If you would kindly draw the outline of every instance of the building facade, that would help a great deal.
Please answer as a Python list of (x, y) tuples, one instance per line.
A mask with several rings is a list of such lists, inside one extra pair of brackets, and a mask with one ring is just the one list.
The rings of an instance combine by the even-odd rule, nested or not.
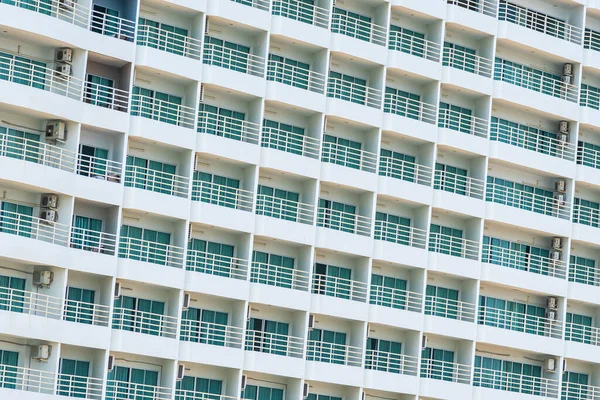
[(0, 399), (47, 400), (67, 398), (153, 400), (468, 400), (544, 399), (579, 400), (600, 398), (600, 0), (1, 0), (0, 5)]

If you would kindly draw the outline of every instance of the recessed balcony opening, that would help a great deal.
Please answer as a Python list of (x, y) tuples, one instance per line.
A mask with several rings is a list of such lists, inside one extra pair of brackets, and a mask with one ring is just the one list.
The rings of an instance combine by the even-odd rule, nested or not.
[(64, 320), (81, 324), (104, 326), (109, 326), (110, 314), (110, 305), (114, 298), (111, 278), (77, 271), (69, 271), (64, 306)]
[(117, 236), (118, 229), (119, 207), (77, 198), (74, 203), (73, 216), (70, 239), (70, 247), (76, 249), (99, 253), (103, 254), (114, 255), (117, 247)]
[(374, 235), (375, 240), (383, 241), (401, 245), (425, 249), (427, 240), (427, 224), (429, 212), (429, 207), (422, 204), (401, 200), (390, 196), (378, 195), (377, 199), (375, 220)]
[(77, 156), (77, 173), (80, 175), (109, 182), (120, 183), (123, 172), (123, 161), (125, 141), (125, 136), (121, 133), (101, 129), (86, 125), (82, 125), (80, 137), (80, 141)]
[(384, 75), (384, 67), (371, 62), (353, 57), (346, 54), (336, 52), (331, 54), (327, 90), (328, 97), (366, 106), (377, 109), (381, 109), (382, 99), (382, 90)]
[[(379, 390), (369, 389), (364, 389), (365, 398), (369, 400), (384, 400), (388, 399), (397, 400), (409, 400), (414, 399), (412, 395), (396, 393), (397, 392), (388, 392)], [(423, 400), (427, 400), (425, 397), (419, 397)]]
[(106, 399), (115, 400), (128, 396), (132, 393), (150, 393), (157, 398), (169, 398), (173, 390), (172, 386), (177, 366), (172, 360), (113, 351), (109, 354), (113, 357), (113, 369), (106, 373)]
[(573, 241), (571, 245), (572, 247), (569, 258), (569, 282), (592, 286), (600, 286), (600, 270), (598, 267), (600, 260), (600, 253), (596, 247), (584, 242), (578, 241)]
[(359, 400), (361, 396), (359, 387), (338, 385), (314, 380), (306, 380), (305, 382), (308, 384), (309, 394), (308, 400), (339, 400), (343, 399), (354, 400)]
[(425, 186), (431, 186), (433, 175), (432, 171), (434, 146), (430, 143), (421, 140), (417, 140), (390, 132), (383, 131), (382, 136), (379, 163), (379, 175), (407, 182), (414, 183)]
[(430, 379), (454, 383), (470, 385), (471, 380), (471, 375), (473, 355), (472, 341), (463, 340), (459, 340), (448, 337), (430, 334), (426, 334), (421, 352), (420, 378)]
[(461, 214), (451, 212), (441, 209), (432, 209), (431, 223), (429, 233), (428, 250), (432, 252), (473, 260), (479, 260), (479, 242), (481, 235), (481, 220)]
[(230, 368), (217, 367), (212, 365), (185, 362), (185, 374), (182, 380), (177, 380), (175, 394), (176, 398), (203, 398), (211, 396), (223, 400), (233, 400), (237, 399), (239, 391), (239, 370)]
[(378, 0), (359, 1), (357, 0), (348, 0), (340, 4), (334, 5), (331, 25), (331, 29), (333, 33), (342, 35), (382, 46), (386, 46), (387, 32), (388, 5), (384, 1)]
[[(600, 308), (596, 305), (572, 300), (568, 301), (565, 325), (565, 340), (569, 342), (592, 346), (596, 346), (600, 345), (600, 329), (598, 325), (598, 320)], [(568, 371), (576, 371), (579, 369), (569, 362), (568, 367)], [(592, 384), (592, 382), (582, 382), (582, 384)], [(586, 346), (578, 346), (584, 349)], [(575, 383), (569, 380), (566, 382)]]
[(477, 315), (477, 281), (472, 279), (463, 279), (439, 273), (432, 272), (427, 274), (427, 284), (425, 292), (425, 315), (460, 321), (471, 322), (475, 322)]
[[(419, 332), (395, 328), (389, 326), (370, 323), (368, 327), (366, 342), (365, 359), (365, 369), (370, 371), (374, 374), (377, 372), (386, 372), (391, 374), (417, 376), (418, 374), (418, 352), (420, 351), (419, 342), (421, 336)], [(374, 394), (369, 397), (378, 398)]]
[(312, 293), (318, 295), (331, 297), (364, 303), (367, 303), (368, 284), (369, 280), (368, 271), (368, 259), (364, 257), (360, 257), (342, 253), (330, 251), (323, 249), (316, 249), (313, 271)]
[(408, 72), (404, 72), (395, 69), (387, 72), (384, 100), (384, 112), (424, 122), (430, 124), (435, 124), (437, 116), (438, 90), (438, 82)]
[(302, 395), (302, 385), (300, 379), (276, 375), (265, 374), (256, 372), (243, 371), (243, 374), (246, 375), (246, 386), (241, 393), (242, 398), (250, 400), (257, 400), (266, 395), (270, 395), (270, 399), (275, 400), (290, 400)]
[(447, 129), (453, 132), (462, 133), (476, 137), (486, 139), (488, 135), (489, 107), (490, 98), (452, 85), (442, 85), (440, 98), (438, 118), (438, 128)]
[(56, 394), (61, 396), (93, 398), (100, 398), (102, 394), (105, 370), (106, 352), (100, 349), (95, 349), (77, 346), (62, 344), (60, 348), (60, 357), (58, 367)]
[(600, 169), (600, 131), (592, 125), (582, 124), (579, 127), (577, 149), (577, 164), (594, 169)]
[(583, 67), (583, 74), (581, 78), (581, 84), (580, 105), (587, 108), (595, 111), (600, 110), (600, 78), (597, 77), (597, 71), (587, 67)]
[(318, 314), (314, 314), (311, 318), (313, 321), (313, 328), (308, 330), (307, 353), (307, 361), (356, 367), (362, 367), (362, 361), (365, 344), (365, 322), (354, 321)]
[[(583, 225), (587, 227), (594, 228), (600, 227), (600, 187), (582, 183), (577, 183), (575, 189), (573, 208), (573, 214), (572, 219), (573, 223)], [(581, 235), (580, 239), (587, 235), (586, 231), (579, 234)], [(593, 230), (588, 233), (594, 232)]]
[(435, 164), (434, 181), (433, 187), (437, 190), (448, 192), (477, 199), (484, 199), (485, 189), (485, 183), (484, 178), (486, 173), (485, 168), (487, 160), (483, 157), (456, 150), (443, 146), (438, 146), (437, 159)]
[(128, 112), (129, 100), (129, 89), (131, 85), (131, 63), (90, 52), (88, 56), (87, 64), (85, 74), (85, 88), (83, 94), (83, 101), (88, 104), (113, 110), (124, 112)]
[(446, 0), (448, 4), (466, 9), (472, 11), (496, 18), (497, 10), (497, 0), (482, 0), (484, 1), (476, 0)]
[(370, 126), (361, 124), (344, 119), (331, 116), (327, 116), (323, 138), (321, 161), (327, 163), (371, 173), (375, 173), (377, 169), (377, 150), (379, 147), (379, 138), (378, 129)]
[(343, 232), (365, 236), (371, 236), (372, 214), (375, 205), (373, 193), (349, 188), (329, 183), (323, 182), (320, 186), (320, 193), (318, 202), (317, 217), (317, 226)]
[(465, 30), (464, 27), (453, 24), (448, 24), (445, 33), (442, 63), (446, 66), (485, 77), (490, 78), (492, 75), (493, 65), (494, 37), (480, 33), (474, 30)]
[(370, 288), (370, 296), (369, 303), (373, 305), (418, 313), (422, 313), (424, 272), (420, 269), (378, 260), (373, 260)]
[(584, 35), (583, 40), (584, 49), (593, 51), (594, 52), (600, 51), (600, 10), (591, 7), (586, 9), (586, 14)]
[(282, 16), (293, 20), (323, 28), (328, 29), (330, 21), (330, 4), (329, 0), (317, 0), (309, 2), (298, 2), (294, 0), (273, 0), (272, 15), (277, 16)]
[(90, 30), (96, 33), (128, 42), (133, 42), (135, 37), (135, 26), (137, 18), (137, 5), (134, 1), (128, 0), (113, 1), (105, 0), (93, 0), (91, 6), (91, 17)]
[(408, 54), (435, 62), (439, 62), (441, 51), (441, 35), (443, 22), (425, 14), (418, 13), (411, 9), (399, 6), (392, 6), (388, 48), (391, 50)]

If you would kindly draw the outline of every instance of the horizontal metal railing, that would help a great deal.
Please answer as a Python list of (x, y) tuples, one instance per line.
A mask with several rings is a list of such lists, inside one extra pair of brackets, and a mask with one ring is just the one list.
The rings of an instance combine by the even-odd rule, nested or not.
[(573, 222), (594, 227), (600, 227), (600, 210), (588, 206), (584, 206), (580, 204), (573, 204)]
[(577, 151), (577, 164), (586, 166), (597, 169), (600, 169), (600, 151), (594, 149), (578, 146)]
[(439, 109), (439, 118), (438, 125), (439, 127), (453, 130), (483, 138), (488, 138), (488, 120), (453, 110), (447, 109)]
[(387, 40), (387, 28), (370, 22), (360, 20), (356, 17), (333, 12), (331, 26), (331, 32), (352, 37), (385, 47)]
[(583, 44), (585, 49), (588, 49), (596, 51), (600, 51), (600, 32), (587, 28), (586, 27), (584, 34), (584, 39)]
[(545, 336), (558, 339), (562, 338), (563, 322), (558, 320), (508, 310), (500, 309), (484, 306), (479, 306), (478, 311), (478, 324), (541, 336)]
[(59, 373), (57, 376), (57, 389), (56, 393), (61, 396), (84, 398), (98, 400), (102, 399), (103, 387), (103, 379), (86, 376), (82, 376)]
[(94, 82), (86, 81), (84, 85), (83, 97), (83, 101), (88, 104), (123, 112), (127, 112), (129, 103), (129, 95), (128, 91), (95, 83)]
[(435, 170), (434, 177), (434, 189), (450, 192), (477, 199), (483, 199), (485, 191), (485, 181), (475, 178), (461, 175), (441, 170)]
[(381, 107), (382, 99), (382, 90), (372, 87), (352, 82), (345, 81), (339, 78), (335, 78), (329, 77), (327, 87), (327, 96), (359, 104), (378, 109)]
[(187, 128), (194, 128), (196, 112), (194, 108), (162, 100), (144, 95), (137, 94), (133, 94), (131, 98), (131, 107), (130, 111), (132, 116), (139, 116), (173, 125), (181, 126)]
[(495, 18), (497, 13), (495, 0), (447, 0), (447, 4), (451, 5), (455, 5), (477, 12), (481, 13), (485, 15), (491, 16)]
[(443, 65), (479, 75), (489, 78), (492, 76), (493, 66), (493, 60), (477, 55), (465, 52), (466, 51), (450, 47), (444, 47), (443, 52)]
[(113, 309), (112, 322), (112, 329), (122, 330), (135, 332), (170, 338), (175, 338), (177, 335), (177, 328), (178, 318), (176, 317), (144, 311), (116, 307)]
[(440, 58), (440, 52), (441, 48), (440, 44), (429, 40), (411, 35), (403, 31), (390, 31), (389, 38), (389, 42), (388, 46), (390, 50), (403, 52), (406, 53), (435, 62), (439, 62)]
[(367, 283), (338, 277), (318, 274), (313, 274), (312, 293), (361, 302), (366, 302), (367, 299), (368, 287)]
[[(2, 364), (0, 364), (0, 388), (13, 389), (44, 394), (55, 394), (56, 378), (56, 374), (50, 372), (17, 366), (13, 366)], [(12, 398), (19, 398), (19, 395), (16, 395)]]
[(90, 10), (84, 5), (72, 0), (12, 0), (1, 3), (13, 5), (17, 7), (43, 14), (57, 19), (82, 28), (87, 28)]
[(319, 157), (320, 143), (319, 139), (304, 135), (294, 133), (275, 128), (263, 126), (261, 140), (261, 146), (275, 149), (316, 159)]
[(352, 213), (345, 212), (323, 207), (319, 207), (317, 211), (317, 226), (356, 234), (364, 236), (370, 236), (371, 232), (372, 218)]
[(307, 347), (307, 360), (328, 363), (338, 364), (357, 367), (362, 367), (362, 362), (363, 350), (359, 347), (342, 344), (329, 343), (315, 340), (308, 340)]
[(479, 243), (475, 241), (436, 232), (430, 232), (429, 237), (429, 251), (445, 254), (448, 254), (453, 256), (475, 260), (479, 260)]
[(115, 234), (103, 232), (72, 226), (69, 246), (73, 248), (105, 254), (114, 255), (116, 248), (117, 239)]
[(175, 400), (236, 400), (239, 398), (236, 396), (231, 396), (220, 394), (215, 394), (204, 392), (197, 390), (193, 390), (175, 389)]
[(241, 349), (244, 340), (243, 333), (243, 329), (235, 326), (185, 319), (181, 320), (180, 340), (193, 342)]
[(260, 125), (256, 123), (225, 116), (210, 112), (200, 111), (198, 114), (198, 132), (205, 133), (232, 139), (253, 144), (258, 144), (260, 135)]
[(247, 280), (247, 269), (248, 261), (244, 259), (194, 250), (188, 248), (186, 262), (186, 270), (197, 272), (243, 280)]
[(563, 219), (569, 219), (571, 204), (566, 201), (533, 193), (488, 182), (486, 186), (486, 201), (489, 201), (533, 212)]
[(229, 186), (198, 180), (194, 180), (192, 186), (192, 200), (228, 207), (245, 211), (251, 211), (253, 206), (253, 200), (254, 192), (242, 189), (229, 187)]
[(471, 372), (472, 368), (468, 365), (445, 361), (425, 358), (421, 359), (420, 377), (423, 378), (434, 379), (447, 381), (464, 384), (470, 384), (471, 380)]
[(107, 14), (96, 10), (92, 10), (90, 28), (92, 31), (103, 35), (113, 37), (122, 40), (132, 42), (134, 41), (135, 29), (135, 22), (127, 19)]
[(170, 388), (144, 384), (113, 380), (108, 380), (106, 383), (106, 396), (104, 400), (172, 400), (172, 389)]
[(0, 134), (0, 156), (23, 160), (69, 172), (75, 172), (76, 153), (61, 147), (34, 140), (4, 134)]
[(139, 166), (131, 165), (126, 165), (125, 172), (125, 178), (124, 182), (126, 187), (133, 187), (184, 198), (188, 198), (189, 181), (188, 177), (183, 176)]
[(379, 175), (417, 183), (426, 186), (431, 186), (432, 174), (432, 168), (428, 166), (407, 161), (388, 156), (380, 156), (379, 163)]
[(105, 305), (85, 302), (67, 299), (64, 299), (64, 308), (63, 319), (68, 321), (94, 325), (103, 326), (108, 326), (110, 318), (110, 307)]
[(595, 266), (590, 266), (578, 263), (571, 262), (569, 265), (569, 276), (568, 280), (571, 282), (575, 282), (589, 285), (594, 286), (600, 286), (600, 270)]
[(567, 263), (563, 260), (557, 260), (550, 257), (546, 257), (535, 254), (525, 252), (490, 244), (483, 244), (481, 262), (499, 265), (506, 267), (543, 275), (565, 279), (567, 270)]
[(257, 194), (256, 214), (260, 215), (264, 215), (280, 219), (312, 225), (314, 217), (314, 205), (280, 198), (263, 194)]
[(280, 15), (292, 19), (327, 29), (329, 28), (329, 10), (306, 2), (300, 1), (278, 0), (273, 0), (272, 7), (272, 15)]
[(123, 166), (121, 162), (114, 161), (79, 153), (77, 156), (77, 173), (86, 176), (111, 182), (120, 183), (121, 181), (122, 167)]
[(401, 96), (393, 93), (385, 93), (384, 100), (384, 112), (398, 115), (432, 124), (436, 124), (437, 112), (437, 107), (431, 104), (411, 99), (405, 96)]
[(269, 1), (271, 0), (231, 0), (231, 1), (245, 5), (265, 11), (269, 11)]
[(600, 346), (600, 328), (593, 326), (588, 326), (574, 323), (570, 322), (565, 322), (565, 340), (570, 341), (593, 345), (594, 346)]
[(600, 399), (600, 387), (591, 385), (572, 382), (569, 382), (565, 379), (563, 379), (561, 390), (561, 399), (570, 400), (596, 400)]
[(121, 237), (119, 243), (119, 257), (173, 267), (181, 268), (183, 264), (184, 254), (184, 249), (178, 246), (129, 237)]
[(582, 85), (580, 91), (580, 98), (579, 102), (580, 106), (590, 108), (596, 110), (600, 110), (600, 94), (597, 90), (593, 90), (594, 88), (588, 85)]
[(0, 309), (13, 312), (43, 317), (53, 319), (61, 319), (63, 311), (63, 298), (28, 291), (2, 287), (0, 290)]
[(227, 48), (225, 46), (211, 43), (204, 43), (203, 57), (203, 61), (205, 64), (212, 65), (259, 77), (264, 77), (266, 61), (264, 57), (259, 56), (233, 49)]
[(295, 268), (290, 268), (282, 266), (253, 261), (251, 265), (251, 282), (265, 284), (273, 286), (288, 288), (305, 291), (309, 290), (309, 272)]
[(531, 376), (509, 372), (490, 369), (479, 367), (474, 367), (474, 380), (473, 385), (479, 387), (483, 387), (526, 394), (548, 397), (558, 397), (559, 391), (559, 384), (558, 380), (540, 377)]
[(280, 82), (291, 86), (300, 88), (322, 94), (324, 93), (325, 86), (327, 79), (326, 75), (317, 71), (309, 70), (285, 63), (279, 61), (269, 60), (267, 68), (267, 80)]
[(425, 314), (435, 316), (451, 319), (454, 319), (467, 322), (474, 322), (476, 315), (476, 305), (472, 303), (430, 295), (425, 296)]
[(303, 338), (263, 331), (249, 330), (246, 331), (245, 346), (245, 351), (253, 351), (290, 357), (299, 358), (303, 358), (304, 346), (304, 340)]
[(399, 354), (377, 350), (367, 349), (366, 351), (365, 364), (365, 369), (407, 375), (416, 376), (418, 371), (418, 361), (417, 357), (404, 354)]
[(413, 227), (385, 221), (377, 220), (375, 222), (375, 229), (374, 234), (375, 240), (381, 240), (413, 247), (422, 248), (422, 249), (426, 248), (427, 237), (427, 233), (425, 230)]
[(67, 246), (69, 239), (69, 226), (56, 222), (52, 222), (35, 217), (3, 210), (0, 213), (0, 233), (11, 234), (42, 241), (63, 246)]
[(375, 173), (377, 168), (377, 156), (375, 153), (360, 149), (352, 148), (352, 147), (329, 142), (322, 142), (321, 161), (345, 166), (363, 171)]
[(202, 40), (172, 32), (156, 27), (148, 25), (138, 25), (137, 40), (136, 41), (137, 45), (154, 48), (171, 53), (198, 60), (202, 57)]
[(403, 309), (420, 313), (422, 309), (423, 297), (422, 293), (413, 292), (406, 290), (375, 285), (371, 284), (370, 291), (370, 304), (375, 305), (392, 308)]

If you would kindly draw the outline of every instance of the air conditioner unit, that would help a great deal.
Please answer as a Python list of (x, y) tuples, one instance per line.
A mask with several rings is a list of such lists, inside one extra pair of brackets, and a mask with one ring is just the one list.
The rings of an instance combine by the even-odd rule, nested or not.
[(561, 79), (564, 84), (568, 85), (572, 85), (574, 81), (574, 77), (571, 75), (563, 75)]
[(551, 248), (555, 250), (560, 250), (563, 248), (562, 239), (561, 237), (555, 237), (552, 239), (552, 243)]
[(560, 133), (558, 133), (557, 136), (557, 140), (558, 140), (560, 145), (564, 145), (563, 146), (568, 144), (568, 140), (569, 138), (568, 134)]
[(183, 379), (185, 375), (185, 364), (180, 364), (182, 363), (178, 364), (177, 373), (177, 378), (175, 378), (179, 381)]
[(114, 293), (114, 298), (116, 299), (120, 297), (121, 295), (121, 284), (120, 282), (116, 282), (115, 284)]
[(41, 209), (40, 212), (40, 218), (43, 222), (47, 224), (51, 224), (57, 221), (58, 217), (58, 214), (56, 210), (48, 209)]
[(308, 330), (310, 331), (314, 328), (315, 322), (315, 318), (313, 314), (309, 315), (308, 326)]
[(56, 73), (57, 71), (57, 76), (65, 79), (70, 76), (72, 72), (72, 68), (70, 64), (61, 62), (57, 62), (55, 68)]
[(561, 193), (565, 193), (566, 191), (566, 181), (564, 180), (559, 180), (555, 182), (555, 192)]
[(563, 75), (573, 76), (573, 64), (569, 63), (565, 63), (563, 66)]
[(304, 399), (307, 398), (310, 393), (309, 390), (309, 384), (306, 382), (304, 382), (303, 389), (303, 397)]
[(558, 302), (557, 298), (552, 296), (547, 298), (546, 307), (547, 309), (552, 310), (557, 310), (558, 306)]
[(108, 358), (108, 362), (107, 369), (109, 372), (113, 370), (114, 366), (114, 357), (113, 355), (109, 355)]
[(428, 344), (428, 340), (427, 335), (422, 335), (422, 338), (421, 349), (425, 349), (426, 348)]
[(241, 377), (241, 390), (245, 390), (246, 386), (247, 376), (243, 374)]
[(46, 123), (45, 136), (46, 140), (53, 141), (66, 141), (67, 136), (66, 124), (62, 121), (49, 121)]
[(556, 359), (552, 358), (545, 360), (544, 365), (544, 370), (550, 372), (554, 372), (556, 369)]
[(40, 204), (41, 208), (57, 209), (59, 200), (58, 195), (54, 194), (42, 194)]
[[(199, 102), (202, 103), (203, 103), (204, 99), (204, 96), (205, 88), (203, 84), (201, 84), (200, 91), (200, 98)], [(207, 23), (208, 25), (208, 20)]]
[(556, 316), (557, 312), (553, 310), (546, 310), (546, 311), (545, 315), (547, 319), (552, 321), (556, 320)]
[(57, 48), (55, 54), (55, 61), (60, 62), (72, 63), (72, 56), (73, 52), (71, 48)]
[(562, 253), (563, 252), (554, 250), (550, 252), (550, 258), (554, 261), (560, 261), (562, 258)]
[(191, 297), (189, 293), (184, 293), (183, 304), (182, 308), (185, 311), (189, 309), (191, 300)]
[(71, 9), (72, 9), (76, 6), (74, 5), (78, 2), (75, 0), (59, 0), (59, 3), (62, 8)]
[(51, 354), (51, 349), (53, 348), (49, 345), (33, 345), (35, 346), (31, 346), (31, 358), (38, 360), (40, 362), (47, 362)]
[(55, 274), (51, 271), (47, 270), (41, 270), (37, 271), (34, 271), (33, 276), (33, 280), (32, 284), (37, 287), (49, 287), (53, 281), (54, 275)]
[(559, 207), (565, 204), (565, 195), (559, 193), (554, 196), (555, 200)]
[(558, 132), (562, 134), (569, 134), (570, 130), (569, 125), (569, 123), (570, 122), (562, 120), (564, 121), (559, 121), (558, 126)]

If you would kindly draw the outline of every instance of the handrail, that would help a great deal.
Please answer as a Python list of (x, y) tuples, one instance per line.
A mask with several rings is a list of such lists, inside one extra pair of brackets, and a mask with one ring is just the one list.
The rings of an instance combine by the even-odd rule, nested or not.
[(312, 361), (337, 364), (340, 364), (357, 367), (362, 367), (362, 360), (363, 350), (359, 347), (342, 344), (329, 343), (316, 340), (308, 340), (307, 345), (307, 360)]
[(447, 66), (489, 78), (492, 76), (493, 66), (493, 60), (477, 55), (465, 52), (466, 51), (444, 46), (443, 53), (443, 65)]
[(432, 61), (439, 62), (440, 58), (440, 52), (441, 48), (440, 44), (433, 41), (411, 35), (403, 31), (396, 31), (390, 30), (388, 47), (390, 50), (403, 52), (412, 55)]
[(367, 298), (368, 287), (367, 283), (359, 281), (315, 273), (313, 276), (312, 293), (362, 302), (366, 302)]
[(115, 234), (104, 232), (73, 226), (71, 226), (71, 233), (69, 245), (72, 248), (80, 249), (88, 251), (97, 252), (103, 254), (114, 255), (116, 247), (117, 238)]
[(427, 295), (425, 298), (425, 315), (429, 315), (469, 322), (474, 322), (475, 320), (477, 308), (475, 304), (463, 301), (455, 300), (432, 295)]
[(130, 331), (164, 337), (173, 338), (177, 337), (177, 328), (178, 318), (171, 316), (149, 312), (119, 307), (113, 308), (112, 323), (112, 329)]
[(0, 213), (1, 218), (0, 223), (0, 233), (5, 233), (38, 240), (67, 247), (69, 240), (69, 226), (56, 222), (52, 222), (36, 217), (3, 210)]
[(311, 91), (316, 93), (323, 94), (325, 89), (327, 78), (325, 74), (313, 70), (309, 70), (296, 66), (273, 60), (269, 60), (267, 67), (267, 80), (272, 81), (280, 82), (291, 86), (300, 88)]
[(81, 79), (67, 75), (45, 66), (33, 65), (25, 61), (18, 60), (14, 57), (8, 57), (4, 55), (0, 55), (0, 69), (1, 73), (0, 78), (7, 81), (32, 87), (80, 101), (82, 92), (83, 82)]
[(380, 240), (423, 249), (426, 248), (427, 234), (426, 230), (414, 227), (399, 224), (386, 221), (376, 220), (375, 223), (375, 240)]
[(453, 130), (483, 138), (488, 138), (488, 120), (486, 119), (463, 113), (449, 109), (439, 109), (439, 119), (438, 126), (441, 128), (445, 128)]
[(260, 10), (267, 11), (269, 10), (269, 0), (231, 0), (231, 1), (256, 8)]
[(424, 122), (435, 125), (437, 117), (437, 107), (431, 104), (411, 99), (408, 97), (392, 93), (385, 93), (384, 100), (384, 112), (398, 115)]
[(172, 389), (165, 387), (114, 380), (107, 380), (106, 395), (105, 400), (172, 400)]
[(121, 237), (119, 244), (119, 257), (173, 267), (181, 268), (183, 264), (184, 252), (183, 248), (178, 246), (129, 237)]
[(332, 78), (331, 75), (328, 79), (327, 92), (327, 96), (359, 104), (378, 109), (381, 107), (382, 95), (382, 90), (369, 86), (343, 80), (339, 78)]
[(587, 28), (585, 28), (584, 35), (584, 39), (583, 43), (584, 49), (588, 49), (596, 51), (600, 51), (600, 32)]
[(577, 150), (577, 164), (586, 166), (597, 169), (600, 169), (600, 151), (590, 148), (585, 147), (582, 145), (578, 145)]
[(471, 371), (472, 367), (468, 365), (433, 359), (424, 358), (421, 360), (420, 377), (424, 378), (449, 381), (464, 384), (470, 384), (471, 380)]
[(565, 340), (570, 341), (593, 345), (594, 346), (600, 346), (600, 328), (592, 326), (588, 326), (571, 322), (565, 322)]
[(256, 213), (258, 215), (264, 215), (275, 218), (311, 225), (313, 224), (314, 212), (314, 206), (310, 204), (278, 198), (274, 196), (262, 194), (257, 194)]
[(166, 172), (154, 170), (146, 167), (131, 165), (126, 165), (124, 182), (126, 187), (132, 187), (174, 196), (188, 198), (189, 178), (187, 177)]
[(562, 334), (563, 322), (558, 320), (548, 318), (534, 315), (530, 315), (513, 311), (495, 308), (480, 305), (478, 312), (478, 324), (483, 325), (541, 336), (545, 336), (558, 339), (562, 338)]
[(0, 134), (0, 156), (23, 160), (69, 172), (75, 172), (76, 153), (58, 146), (52, 145), (39, 141), (13, 136), (6, 134)]
[(365, 369), (369, 370), (373, 370), (399, 374), (406, 375), (416, 376), (418, 371), (418, 359), (417, 357), (404, 354), (399, 354), (383, 351), (368, 349), (366, 350), (365, 365)]
[(214, 394), (205, 392), (201, 392), (197, 390), (193, 390), (175, 389), (175, 399), (178, 400), (236, 400), (239, 398), (236, 396), (231, 396), (220, 394)]
[(377, 154), (372, 152), (361, 149), (357, 149), (347, 146), (329, 142), (322, 142), (321, 159), (322, 162), (337, 164), (347, 167), (357, 169), (368, 172), (375, 173), (377, 168)]
[(322, 28), (329, 29), (329, 10), (318, 6), (301, 1), (295, 1), (291, 2), (288, 0), (273, 0), (272, 9), (272, 15), (280, 15), (295, 20), (317, 26)]
[(573, 222), (594, 227), (600, 227), (600, 210), (591, 207), (578, 204), (573, 204)]
[(226, 46), (204, 42), (203, 59), (203, 63), (220, 67), (251, 75), (264, 78), (266, 59), (260, 56), (224, 47)]
[(107, 36), (111, 36), (118, 39), (131, 42), (134, 42), (135, 26), (135, 22), (127, 19), (107, 14), (96, 10), (92, 10), (90, 26), (90, 30), (97, 33)]
[(320, 143), (319, 139), (311, 137), (311, 136), (298, 134), (271, 127), (263, 126), (260, 146), (280, 150), (290, 153), (297, 154), (315, 159), (318, 159), (319, 155)]
[(455, 5), (461, 7), (496, 18), (496, 2), (493, 0), (447, 0), (447, 4), (451, 5)]
[(593, 286), (600, 286), (600, 270), (595, 266), (590, 266), (573, 262), (569, 263), (569, 276), (568, 278), (569, 282), (575, 282)]
[(538, 396), (553, 397), (558, 397), (559, 391), (559, 384), (558, 380), (541, 377), (537, 377), (497, 370), (495, 370), (479, 367), (474, 367), (474, 380), (473, 385), (479, 387), (486, 387), (493, 388), (497, 390), (509, 391), (528, 394), (534, 394)]
[(370, 290), (370, 304), (386, 307), (399, 309), (403, 309), (414, 312), (421, 312), (422, 309), (423, 295), (420, 293), (377, 285), (371, 283)]
[(317, 226), (335, 230), (358, 234), (364, 236), (371, 236), (371, 218), (366, 216), (341, 211), (323, 207), (318, 207), (317, 214)]
[(211, 134), (236, 140), (253, 144), (258, 144), (260, 135), (260, 125), (250, 121), (242, 120), (205, 111), (198, 111), (198, 123), (197, 132)]
[(546, 215), (568, 220), (570, 217), (570, 209), (571, 205), (569, 202), (552, 197), (548, 197), (533, 193), (488, 182), (486, 188), (486, 201), (490, 202), (494, 202), (505, 205)]
[(182, 319), (181, 323), (180, 338), (181, 341), (187, 341), (197, 343), (207, 344), (242, 349), (243, 337), (243, 329), (235, 326), (187, 319)]
[(123, 163), (115, 161), (78, 153), (77, 156), (77, 174), (86, 176), (111, 182), (120, 183)]
[(263, 331), (258, 331), (249, 329), (246, 331), (245, 346), (245, 351), (253, 351), (290, 357), (299, 358), (303, 358), (304, 346), (304, 340), (303, 338)]
[(536, 254), (528, 253), (495, 245), (488, 244), (484, 244), (482, 250), (481, 262), (499, 265), (510, 268), (527, 271), (532, 273), (554, 277), (561, 279), (566, 279), (567, 263), (563, 260), (557, 260), (550, 257), (544, 257)]
[(445, 191), (458, 194), (477, 199), (483, 199), (485, 191), (485, 183), (483, 180), (471, 177), (461, 175), (443, 170), (435, 170), (434, 179), (434, 189)]
[(289, 268), (282, 266), (253, 261), (251, 265), (251, 275), (250, 280), (254, 283), (258, 283), (304, 291), (307, 291), (309, 287), (309, 272), (295, 268)]
[(432, 168), (429, 166), (403, 160), (388, 156), (381, 155), (379, 162), (379, 175), (407, 181), (427, 186), (431, 186), (432, 174)]
[(429, 251), (445, 254), (468, 259), (477, 260), (479, 259), (479, 243), (475, 241), (463, 238), (451, 236), (450, 235), (434, 232), (430, 232), (429, 237)]
[(21, 8), (37, 12), (60, 20), (79, 27), (87, 28), (88, 24), (89, 8), (72, 0), (51, 0), (47, 1), (37, 0), (13, 0), (9, 2), (3, 2), (3, 4), (9, 4)]
[[(0, 388), (13, 389), (24, 391), (47, 394), (54, 394), (56, 382), (56, 374), (50, 372), (17, 366), (13, 366), (2, 364), (0, 364)], [(20, 397), (18, 394), (16, 397)]]
[(490, 140), (510, 144), (510, 145), (534, 151), (542, 154), (546, 154), (571, 161), (575, 159), (576, 148), (575, 144), (531, 132), (521, 128), (507, 125), (501, 125), (497, 122), (492, 121), (490, 131)]
[(189, 271), (197, 272), (243, 280), (247, 280), (247, 269), (248, 261), (244, 259), (205, 252), (204, 251), (194, 250), (188, 248), (186, 262), (186, 270)]
[(63, 311), (63, 299), (59, 297), (17, 289), (2, 287), (0, 290), (0, 304), (3, 310), (53, 319), (61, 319)]
[(242, 189), (230, 187), (228, 186), (194, 179), (192, 186), (192, 200), (233, 208), (245, 211), (252, 211), (253, 199), (254, 192)]
[(129, 96), (128, 91), (95, 83), (90, 81), (86, 81), (84, 86), (85, 86), (83, 93), (83, 101), (88, 104), (123, 112), (128, 112)]
[(57, 376), (57, 394), (61, 396), (74, 397), (83, 397), (89, 399), (101, 399), (103, 390), (103, 378), (98, 378), (86, 376), (81, 376), (59, 373)]
[(173, 103), (148, 96), (139, 94), (132, 94), (131, 107), (130, 112), (132, 116), (138, 116), (155, 120), (173, 125), (181, 126), (187, 128), (193, 128), (196, 111), (190, 107)]
[(108, 326), (110, 318), (110, 307), (105, 305), (66, 299), (64, 299), (64, 310), (62, 319), (68, 321), (101, 326)]
[(360, 20), (353, 16), (340, 14), (334, 12), (332, 16), (331, 27), (332, 32), (359, 39), (371, 43), (382, 46), (385, 46), (387, 41), (387, 28), (374, 23)]
[(600, 387), (584, 384), (572, 382), (568, 382), (565, 378), (562, 382), (561, 393), (561, 399), (578, 400), (594, 400), (600, 398)]
[(202, 40), (177, 33), (164, 30), (160, 28), (148, 25), (139, 25), (138, 30), (136, 44), (142, 46), (154, 48), (171, 53), (198, 60), (202, 57)]
[[(579, 101), (580, 106), (590, 108), (596, 110), (600, 110), (600, 97), (599, 88), (594, 87), (586, 84), (582, 84), (580, 90), (580, 103)], [(594, 89), (596, 90), (591, 90), (590, 88)]]

